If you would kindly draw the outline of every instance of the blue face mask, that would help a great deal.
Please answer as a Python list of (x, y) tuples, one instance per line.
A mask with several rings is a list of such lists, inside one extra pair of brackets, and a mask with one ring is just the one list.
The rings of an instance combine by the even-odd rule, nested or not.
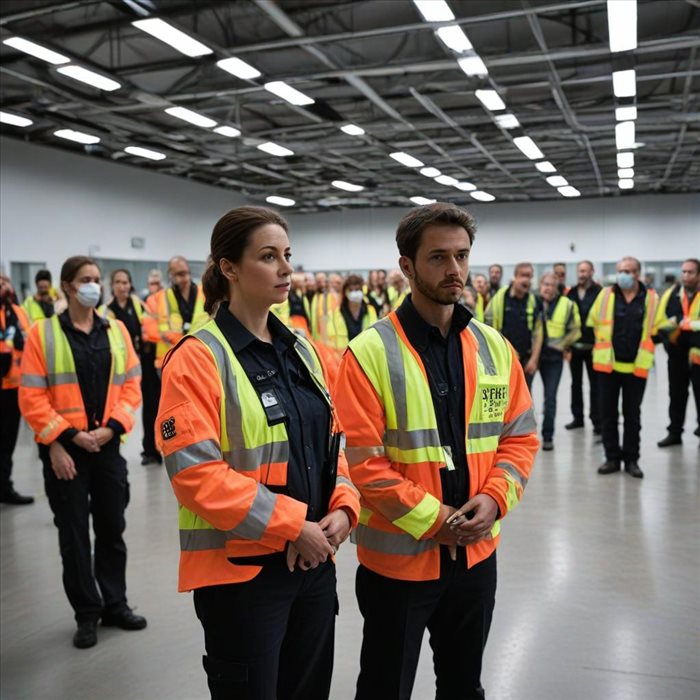
[(634, 276), (630, 273), (626, 272), (618, 272), (617, 275), (617, 283), (620, 288), (624, 290), (630, 289), (634, 286), (635, 280)]

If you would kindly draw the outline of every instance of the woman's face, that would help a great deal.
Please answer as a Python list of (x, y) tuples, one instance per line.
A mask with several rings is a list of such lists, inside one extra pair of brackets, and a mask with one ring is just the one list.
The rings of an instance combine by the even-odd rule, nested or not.
[(72, 281), (63, 284), (64, 292), (69, 301), (75, 300), (78, 288), (83, 284), (90, 283), (94, 283), (101, 284), (101, 276), (99, 268), (95, 265), (91, 264), (81, 266)]
[(288, 236), (285, 230), (277, 224), (266, 224), (255, 230), (250, 239), (241, 260), (231, 265), (231, 270), (234, 274), (232, 293), (234, 297), (238, 297), (257, 306), (271, 306), (286, 300), (290, 289), (292, 268), (289, 262), (291, 255)]
[(112, 293), (117, 300), (121, 302), (126, 301), (129, 295), (131, 288), (131, 284), (126, 273), (122, 272), (119, 272), (114, 275), (112, 283)]

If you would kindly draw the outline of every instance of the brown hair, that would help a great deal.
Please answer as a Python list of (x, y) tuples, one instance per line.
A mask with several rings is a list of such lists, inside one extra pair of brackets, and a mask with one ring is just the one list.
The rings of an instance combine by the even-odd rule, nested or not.
[(396, 234), (396, 240), (400, 255), (405, 256), (414, 261), (416, 254), (421, 242), (423, 231), (430, 225), (450, 225), (463, 227), (469, 235), (470, 243), (473, 243), (476, 230), (476, 224), (474, 219), (467, 211), (449, 203), (438, 202), (433, 204), (423, 206), (412, 209), (400, 222)]
[(516, 264), (514, 268), (513, 277), (517, 277), (521, 270), (528, 269), (532, 270), (534, 277), (534, 267), (531, 263), (527, 262), (521, 262)]
[(228, 299), (229, 291), (229, 282), (220, 269), (220, 260), (225, 259), (233, 263), (240, 262), (252, 235), (259, 227), (269, 224), (280, 225), (288, 234), (288, 224), (282, 216), (269, 208), (253, 206), (243, 206), (231, 210), (222, 216), (215, 225), (212, 233), (207, 267), (202, 277), (202, 287), (205, 298), (205, 311), (211, 314), (218, 302)]
[(700, 272), (700, 260), (696, 258), (688, 258), (683, 261), (683, 263), (691, 263), (695, 265), (697, 271)]
[(110, 277), (110, 285), (113, 285), (116, 274), (122, 273), (126, 275), (130, 285), (130, 292), (134, 291), (133, 283), (130, 271), (124, 268), (120, 268), (112, 271)]
[(92, 258), (87, 256), (77, 255), (69, 258), (63, 263), (60, 274), (60, 281), (63, 282), (69, 283), (73, 281), (82, 267), (86, 265), (93, 265), (100, 269), (98, 263)]
[(360, 276), (356, 274), (351, 274), (344, 280), (341, 293), (344, 300), (345, 298), (345, 294), (349, 286), (359, 284), (361, 289), (364, 287), (364, 279)]

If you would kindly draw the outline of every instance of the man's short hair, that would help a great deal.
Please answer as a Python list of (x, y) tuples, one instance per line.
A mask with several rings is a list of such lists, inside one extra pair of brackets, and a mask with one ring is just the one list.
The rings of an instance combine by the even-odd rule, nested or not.
[(415, 261), (417, 251), (420, 246), (424, 230), (431, 225), (446, 225), (459, 226), (465, 229), (469, 237), (470, 243), (473, 243), (476, 230), (476, 222), (469, 212), (449, 203), (438, 202), (433, 204), (414, 208), (400, 221), (396, 235), (396, 240), (400, 255)]
[(496, 268), (500, 271), (501, 275), (503, 272), (503, 268), (501, 264), (495, 263), (496, 264), (491, 264), (488, 269), (489, 269), (489, 273), (492, 268)]
[(519, 272), (526, 269), (530, 269), (534, 274), (534, 267), (531, 263), (527, 262), (521, 262), (517, 264), (516, 263), (513, 274), (514, 277), (518, 276)]
[(52, 276), (50, 271), (46, 269), (41, 269), (36, 272), (35, 278), (35, 284), (37, 284), (41, 281), (48, 281), (50, 285), (52, 282)]
[(695, 265), (697, 273), (698, 272), (700, 272), (700, 260), (696, 258), (688, 258), (683, 261), (683, 264), (687, 263), (691, 263)]
[(593, 272), (595, 270), (593, 262), (589, 260), (585, 259), (583, 260), (582, 260), (577, 263), (577, 267), (581, 265), (582, 264), (588, 264)]
[(640, 261), (636, 258), (632, 256), (623, 256), (625, 257), (621, 258), (620, 262), (628, 261), (633, 262), (636, 266), (637, 272), (641, 273), (641, 265)]

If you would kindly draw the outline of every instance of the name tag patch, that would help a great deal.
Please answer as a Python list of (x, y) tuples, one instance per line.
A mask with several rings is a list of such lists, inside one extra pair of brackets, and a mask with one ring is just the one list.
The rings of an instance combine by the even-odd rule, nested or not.
[(168, 440), (174, 438), (176, 435), (175, 421), (175, 417), (171, 417), (161, 423), (161, 433), (164, 440)]
[(491, 386), (481, 387), (482, 418), (485, 420), (501, 420), (508, 404), (509, 392), (508, 386)]

